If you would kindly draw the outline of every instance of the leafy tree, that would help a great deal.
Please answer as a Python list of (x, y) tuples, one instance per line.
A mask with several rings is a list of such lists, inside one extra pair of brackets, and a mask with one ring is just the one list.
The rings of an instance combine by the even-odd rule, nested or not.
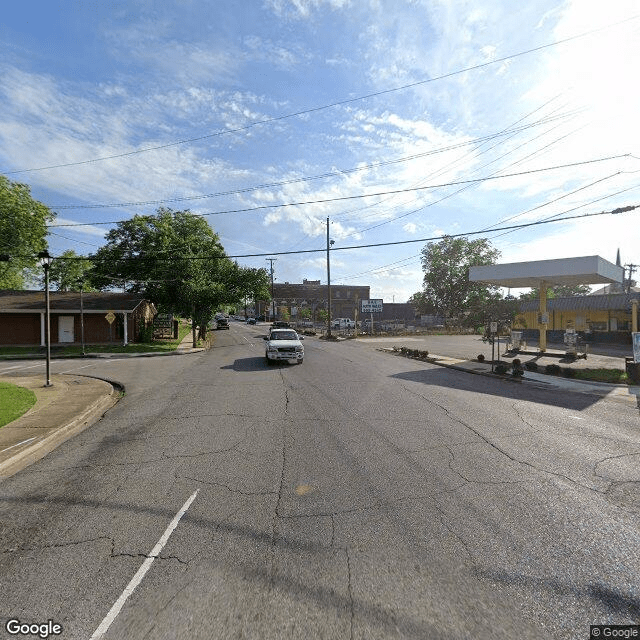
[(0, 261), (0, 289), (23, 289), (26, 280), (30, 275), (30, 270), (34, 271), (39, 268), (37, 257), (37, 253), (47, 249), (47, 223), (52, 221), (55, 216), (44, 204), (33, 199), (28, 185), (11, 181), (0, 174), (0, 254), (10, 255), (10, 261)]
[[(569, 297), (589, 295), (591, 292), (589, 285), (583, 284), (578, 285), (557, 285), (547, 288), (547, 299), (550, 299), (562, 297)], [(520, 299), (526, 300), (533, 299), (539, 299), (540, 293), (539, 288), (533, 288), (531, 291), (520, 294)]]
[[(55, 258), (52, 262), (49, 271), (49, 280), (52, 287), (60, 291), (65, 291), (78, 290), (81, 284), (84, 290), (93, 290), (93, 288), (89, 283), (92, 264), (90, 260), (82, 258), (76, 254), (75, 250), (67, 250), (60, 256)], [(44, 275), (41, 280), (44, 281)]]
[(435, 315), (437, 311), (436, 307), (427, 299), (424, 292), (418, 292), (409, 297), (408, 303), (412, 305), (420, 314), (427, 315)]
[(485, 239), (469, 240), (463, 237), (457, 238), (446, 236), (438, 243), (429, 243), (423, 248), (421, 261), (424, 273), (423, 284), (423, 291), (413, 295), (412, 299), (419, 300), (425, 307), (434, 309), (439, 314), (448, 319), (455, 317), (461, 320), (471, 313), (477, 314), (489, 300), (499, 299), (498, 287), (477, 282), (469, 282), (469, 267), (474, 266), (494, 264), (501, 253)]
[(218, 238), (205, 219), (190, 212), (160, 208), (155, 215), (136, 216), (120, 223), (106, 235), (107, 242), (92, 258), (94, 265), (91, 282), (98, 288), (105, 289), (115, 286), (124, 286), (126, 290), (144, 295), (165, 311), (191, 318), (199, 327), (208, 327), (215, 310), (226, 305), (239, 303), (244, 295), (268, 292), (266, 270), (243, 268), (228, 258)]

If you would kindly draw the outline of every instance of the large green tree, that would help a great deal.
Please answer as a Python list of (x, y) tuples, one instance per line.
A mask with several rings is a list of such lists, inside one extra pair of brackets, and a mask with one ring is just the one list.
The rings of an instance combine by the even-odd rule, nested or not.
[(487, 239), (470, 240), (463, 237), (455, 238), (445, 235), (441, 241), (427, 244), (422, 250), (421, 260), (424, 273), (423, 284), (423, 291), (413, 295), (412, 300), (419, 301), (422, 307), (434, 310), (448, 321), (454, 318), (462, 324), (469, 315), (477, 316), (488, 302), (500, 298), (497, 287), (469, 281), (469, 267), (483, 265), (495, 264), (500, 254)]
[(62, 291), (67, 291), (78, 290), (81, 285), (84, 290), (89, 290), (93, 288), (90, 284), (90, 273), (92, 266), (91, 260), (78, 256), (74, 250), (67, 250), (58, 257), (52, 260), (49, 272), (49, 281), (52, 288)]
[(225, 305), (238, 303), (246, 295), (264, 292), (268, 282), (266, 270), (242, 268), (228, 258), (218, 238), (205, 219), (190, 212), (160, 208), (155, 215), (138, 215), (120, 223), (106, 235), (106, 244), (92, 257), (94, 267), (91, 278), (92, 284), (100, 289), (122, 287), (129, 291), (142, 294), (158, 305), (161, 310), (192, 318), (200, 327), (206, 327), (217, 309)]
[(21, 183), (11, 181), (0, 174), (0, 254), (11, 259), (0, 261), (0, 289), (23, 289), (26, 281), (38, 267), (37, 253), (47, 249), (47, 223), (54, 219), (55, 214), (42, 203), (32, 198), (29, 186)]

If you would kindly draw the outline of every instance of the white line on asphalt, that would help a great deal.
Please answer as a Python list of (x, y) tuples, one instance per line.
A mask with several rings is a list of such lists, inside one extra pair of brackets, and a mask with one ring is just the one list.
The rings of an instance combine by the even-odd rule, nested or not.
[(17, 365), (6, 369), (1, 372), (0, 371), (0, 375), (5, 373), (8, 371), (15, 369), (28, 369), (33, 368), (40, 367), (44, 366), (44, 363), (40, 363), (33, 365), (29, 366)]
[(166, 544), (170, 536), (177, 526), (180, 520), (195, 499), (199, 491), (199, 489), (193, 493), (170, 523), (162, 536), (140, 568), (136, 573), (89, 640), (97, 640), (103, 637), (112, 623), (115, 619), (126, 601), (140, 583), (156, 558)]
[(38, 438), (37, 437), (33, 437), (26, 440), (20, 442), (0, 451), (0, 453), (2, 453), (16, 447), (34, 440)]

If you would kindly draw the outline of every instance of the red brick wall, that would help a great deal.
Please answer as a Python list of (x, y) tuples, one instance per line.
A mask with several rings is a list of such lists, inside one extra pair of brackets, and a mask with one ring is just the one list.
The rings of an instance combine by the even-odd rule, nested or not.
[(40, 314), (0, 314), (0, 345), (40, 345)]

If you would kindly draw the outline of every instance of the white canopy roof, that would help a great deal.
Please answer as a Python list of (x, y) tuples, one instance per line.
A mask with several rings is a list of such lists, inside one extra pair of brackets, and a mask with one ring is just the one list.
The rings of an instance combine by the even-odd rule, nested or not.
[(624, 272), (623, 268), (605, 260), (599, 256), (580, 257), (471, 267), (469, 273), (469, 280), (493, 284), (504, 287), (515, 288), (538, 288), (543, 280), (550, 286), (563, 285), (592, 284), (622, 282)]

